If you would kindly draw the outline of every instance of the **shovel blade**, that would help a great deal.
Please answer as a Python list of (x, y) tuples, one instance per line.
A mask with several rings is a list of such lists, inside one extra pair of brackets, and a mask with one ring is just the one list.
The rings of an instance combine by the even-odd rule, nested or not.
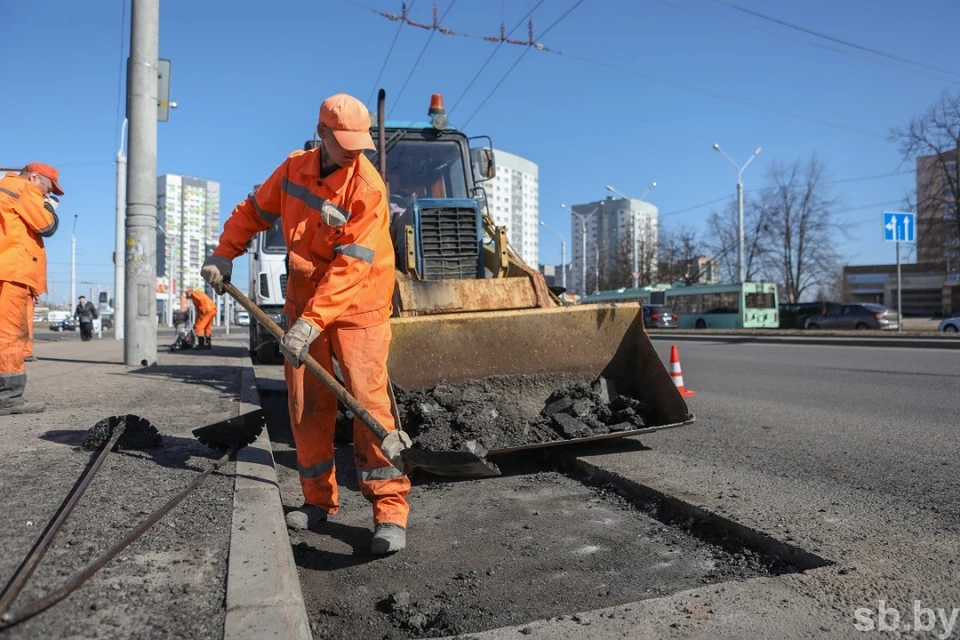
[(412, 448), (407, 448), (400, 453), (404, 462), (408, 467), (417, 468), (436, 475), (455, 477), (492, 477), (501, 475), (500, 468), (480, 455), (471, 451), (428, 451)]

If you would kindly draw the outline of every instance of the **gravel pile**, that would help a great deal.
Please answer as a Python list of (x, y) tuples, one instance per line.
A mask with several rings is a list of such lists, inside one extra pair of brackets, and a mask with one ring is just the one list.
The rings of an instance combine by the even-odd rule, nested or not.
[(643, 405), (634, 399), (618, 394), (612, 381), (592, 376), (557, 374), (526, 376), (500, 376), (454, 384), (443, 382), (430, 389), (410, 392), (397, 390), (397, 404), (403, 426), (418, 448), (434, 451), (464, 449), (464, 442), (475, 441), (492, 451), (500, 449), (624, 432), (645, 426)]

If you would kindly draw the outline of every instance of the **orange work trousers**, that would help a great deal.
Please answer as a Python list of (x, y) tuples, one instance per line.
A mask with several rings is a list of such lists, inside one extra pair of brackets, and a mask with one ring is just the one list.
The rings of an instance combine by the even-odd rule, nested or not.
[(34, 339), (34, 324), (35, 300), (33, 296), (31, 295), (28, 302), (28, 335), (24, 350), (24, 358), (28, 358), (33, 355)]
[(28, 313), (32, 297), (29, 288), (25, 285), (8, 281), (0, 281), (0, 408), (15, 406), (23, 403), (23, 394), (26, 384), (26, 367), (24, 361), (24, 356), (29, 330)]
[[(336, 397), (320, 380), (303, 366), (295, 368), (285, 361), (285, 375), (288, 391), (288, 404), (305, 504), (318, 506), (332, 515), (339, 511), (338, 492), (334, 455), (334, 436), (338, 405)], [(334, 325), (321, 333), (310, 347), (310, 354), (329, 372), (333, 373), (333, 353), (338, 360), (345, 387), (389, 432), (395, 428), (387, 387), (388, 377), (386, 365), (391, 335), (390, 322), (366, 328), (338, 328)], [(410, 489), (409, 478), (393, 466), (380, 450), (380, 442), (359, 419), (354, 419), (354, 455), (361, 493), (373, 506), (374, 524), (391, 523), (406, 527), (409, 509), (406, 499)]]
[(197, 317), (194, 329), (196, 336), (211, 337), (211, 330), (214, 317), (217, 313), (215, 308), (205, 313), (201, 314), (197, 311)]

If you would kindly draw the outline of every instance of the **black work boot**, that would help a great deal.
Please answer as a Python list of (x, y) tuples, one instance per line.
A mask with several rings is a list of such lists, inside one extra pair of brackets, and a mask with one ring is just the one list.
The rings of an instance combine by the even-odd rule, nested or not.
[(205, 346), (202, 347), (207, 350), (212, 350), (212, 336), (209, 336), (205, 337)]
[(197, 347), (196, 347), (198, 350), (206, 348), (204, 346), (204, 339), (206, 339), (202, 336), (197, 336)]

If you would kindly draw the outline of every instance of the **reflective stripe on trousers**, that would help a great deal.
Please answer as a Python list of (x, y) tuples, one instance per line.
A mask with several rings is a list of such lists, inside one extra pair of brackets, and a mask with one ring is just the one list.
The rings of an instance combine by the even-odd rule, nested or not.
[[(288, 404), (299, 469), (310, 470), (310, 474), (300, 473), (305, 503), (318, 506), (333, 515), (339, 511), (338, 490), (335, 473), (333, 440), (338, 406), (337, 399), (329, 389), (304, 367), (295, 369), (285, 362), (285, 374), (288, 390)], [(332, 371), (332, 355), (336, 353), (347, 390), (390, 432), (394, 425), (387, 388), (386, 362), (390, 338), (390, 323), (386, 323), (363, 329), (329, 327), (311, 346), (310, 353), (327, 371)], [(406, 526), (409, 510), (406, 499), (410, 489), (409, 479), (393, 467), (380, 451), (380, 443), (363, 424), (354, 420), (354, 453), (361, 493), (373, 506), (375, 524), (390, 523)]]

